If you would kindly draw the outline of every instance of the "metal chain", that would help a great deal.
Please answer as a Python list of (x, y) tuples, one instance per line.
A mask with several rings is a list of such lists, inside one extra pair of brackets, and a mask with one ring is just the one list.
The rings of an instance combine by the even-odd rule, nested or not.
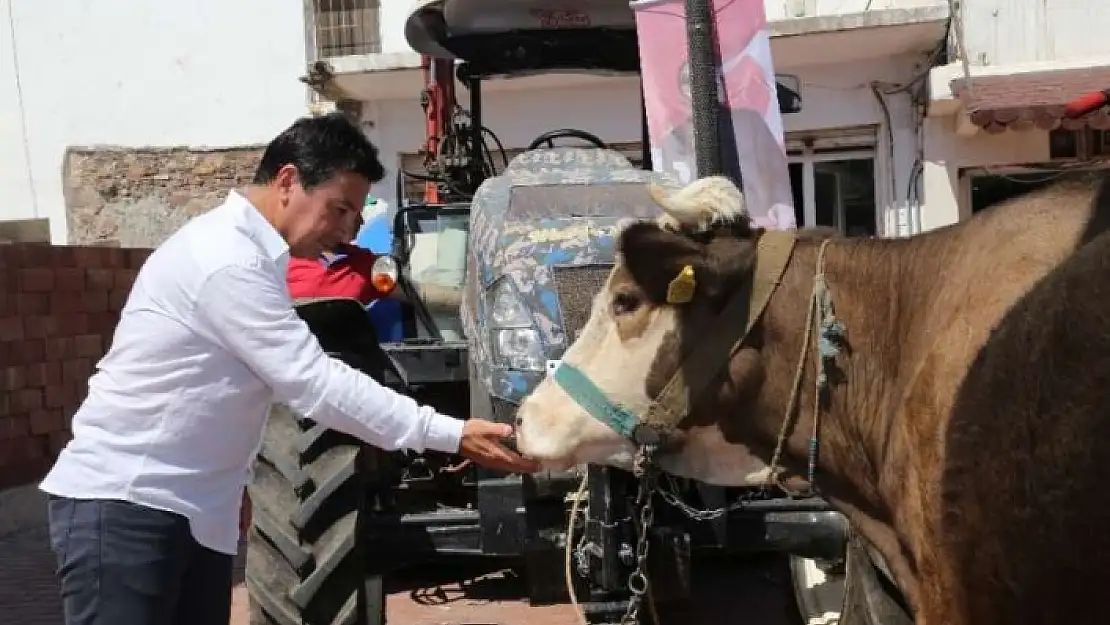
[(647, 565), (649, 546), (649, 530), (654, 522), (654, 508), (652, 496), (657, 490), (655, 468), (651, 461), (652, 448), (644, 447), (638, 455), (635, 470), (640, 476), (636, 505), (639, 509), (640, 528), (635, 551), (635, 566), (628, 579), (628, 586), (631, 596), (625, 613), (620, 622), (621, 625), (639, 625), (639, 612), (648, 589)]
[(698, 509), (681, 500), (680, 496), (677, 492), (678, 488), (673, 477), (667, 476), (666, 481), (668, 488), (661, 487), (657, 485), (655, 489), (664, 501), (676, 508), (690, 518), (697, 521), (707, 521), (716, 519), (733, 511), (742, 509), (750, 502), (762, 496), (762, 491), (754, 491), (746, 493), (730, 504), (724, 507), (709, 509)]
[(654, 525), (654, 510), (653, 495), (658, 493), (662, 499), (694, 520), (703, 521), (715, 519), (732, 511), (743, 508), (747, 503), (759, 497), (762, 493), (758, 491), (747, 493), (731, 504), (723, 508), (699, 510), (681, 500), (675, 480), (672, 476), (665, 476), (666, 487), (660, 486), (658, 478), (658, 470), (652, 462), (654, 447), (644, 445), (637, 454), (632, 472), (640, 479), (635, 504), (639, 511), (639, 532), (635, 549), (635, 566), (628, 578), (628, 586), (631, 596), (625, 613), (620, 621), (620, 625), (638, 625), (640, 611), (649, 588), (649, 582), (647, 574), (649, 543), (649, 529)]

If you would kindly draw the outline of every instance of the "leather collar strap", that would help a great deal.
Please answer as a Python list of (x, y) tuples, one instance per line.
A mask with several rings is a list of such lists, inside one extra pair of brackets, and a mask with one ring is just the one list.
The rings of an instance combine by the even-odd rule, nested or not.
[(702, 333), (674, 375), (656, 398), (643, 421), (660, 435), (674, 428), (689, 412), (693, 399), (700, 396), (722, 367), (726, 366), (764, 312), (774, 292), (780, 284), (796, 244), (796, 234), (792, 231), (765, 231), (758, 241), (756, 259), (752, 272), (752, 278), (733, 297), (719, 315), (714, 327), (720, 331)]

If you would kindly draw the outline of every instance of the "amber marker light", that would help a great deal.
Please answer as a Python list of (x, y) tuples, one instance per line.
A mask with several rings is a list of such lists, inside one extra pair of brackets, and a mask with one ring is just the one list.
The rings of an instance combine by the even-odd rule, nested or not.
[(376, 258), (372, 266), (371, 277), (371, 282), (375, 289), (384, 296), (388, 295), (396, 288), (399, 272), (397, 261), (392, 256), (384, 255)]

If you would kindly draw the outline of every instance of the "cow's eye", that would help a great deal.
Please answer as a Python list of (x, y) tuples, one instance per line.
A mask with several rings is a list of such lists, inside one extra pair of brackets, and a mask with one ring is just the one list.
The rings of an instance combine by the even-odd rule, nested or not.
[(612, 314), (615, 316), (625, 315), (634, 312), (640, 306), (641, 302), (640, 298), (631, 293), (618, 293), (613, 297), (612, 304)]

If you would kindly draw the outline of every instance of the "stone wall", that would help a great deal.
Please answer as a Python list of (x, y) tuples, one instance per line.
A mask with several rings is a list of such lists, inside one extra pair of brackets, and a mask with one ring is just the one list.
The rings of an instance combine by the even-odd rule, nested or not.
[(0, 244), (0, 490), (39, 480), (69, 437), (69, 422), (87, 393), (87, 379), (108, 347), (120, 312), (136, 275), (150, 250), (103, 247), (52, 246), (45, 244)]
[(233, 149), (203, 150), (180, 148), (70, 148), (66, 153), (63, 166), (63, 182), (67, 213), (68, 240), (71, 245), (102, 245), (132, 248), (155, 248), (189, 219), (218, 205), (228, 190), (246, 185), (251, 181), (264, 148), (259, 145)]
[[(229, 190), (246, 185), (253, 178), (263, 147), (219, 150), (92, 148), (71, 148), (66, 152), (63, 173), (70, 246), (15, 242), (39, 237), (22, 231), (42, 225), (7, 224), (10, 231), (0, 230), (0, 333), (0, 489), (38, 482), (70, 436), (68, 423), (87, 393), (87, 379), (108, 347), (122, 306), (138, 271), (150, 251), (192, 217), (217, 206)], [(10, 507), (0, 500), (0, 506), (10, 512)]]

